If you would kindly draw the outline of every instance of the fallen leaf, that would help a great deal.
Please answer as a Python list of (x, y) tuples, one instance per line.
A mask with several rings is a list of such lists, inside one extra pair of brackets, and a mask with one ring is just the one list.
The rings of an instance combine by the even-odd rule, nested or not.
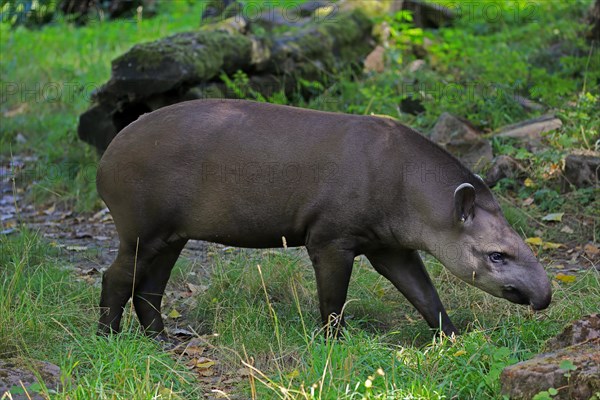
[(525, 239), (525, 242), (532, 245), (538, 246), (543, 244), (543, 240), (539, 237), (531, 237)]
[(574, 230), (568, 226), (566, 225), (562, 227), (560, 231), (564, 233), (570, 234), (574, 233)]
[(208, 368), (206, 369), (199, 369), (197, 370), (198, 374), (205, 377), (209, 377), (214, 375), (214, 370), (212, 369)]
[(528, 197), (530, 198), (525, 199), (522, 204), (524, 205), (522, 206), (528, 206), (532, 204), (533, 204), (534, 200), (532, 197)]
[(587, 256), (591, 258), (598, 255), (600, 253), (600, 249), (598, 247), (591, 243), (589, 243), (585, 245), (583, 249)]
[(556, 279), (561, 281), (565, 283), (571, 283), (575, 281), (576, 279), (576, 277), (571, 275), (567, 275), (562, 273), (558, 273), (555, 277)]
[(524, 185), (527, 187), (531, 187), (534, 186), (534, 182), (530, 178), (526, 178), (524, 181)]
[(56, 210), (56, 206), (54, 203), (52, 206), (43, 211), (44, 214), (49, 215), (53, 214)]
[(183, 350), (183, 354), (194, 357), (203, 354), (206, 349), (205, 347), (193, 346), (188, 346)]
[(563, 217), (564, 213), (550, 213), (543, 217), (542, 216), (542, 221), (561, 222)]
[(460, 350), (454, 353), (454, 357), (456, 357), (466, 354), (466, 351), (464, 350)]
[(249, 368), (244, 367), (237, 369), (237, 374), (241, 376), (250, 376), (251, 374), (251, 372)]
[(176, 319), (181, 317), (181, 314), (175, 309), (173, 309), (169, 312), (168, 316), (169, 318)]
[(9, 118), (12, 117), (19, 115), (25, 112), (28, 108), (28, 103), (22, 103), (16, 107), (4, 112), (4, 116)]
[[(208, 358), (204, 357), (197, 357), (199, 358), (194, 358), (186, 364), (194, 369), (201, 370), (205, 370), (211, 368), (216, 362)], [(204, 376), (208, 376), (210, 375), (206, 375)]]
[(556, 249), (561, 247), (565, 247), (563, 244), (550, 242), (544, 242), (542, 247), (544, 248), (542, 249)]
[(98, 220), (103, 217), (109, 212), (108, 208), (104, 208), (96, 213), (92, 216), (91, 220)]
[(187, 283), (187, 286), (189, 290), (193, 295), (197, 294), (201, 292), (205, 292), (208, 288), (207, 286), (203, 285), (196, 285), (191, 283)]

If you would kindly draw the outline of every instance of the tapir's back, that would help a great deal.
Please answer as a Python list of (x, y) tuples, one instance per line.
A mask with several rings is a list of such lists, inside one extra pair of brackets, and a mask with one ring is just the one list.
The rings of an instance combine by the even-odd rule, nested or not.
[(124, 201), (121, 192), (131, 192), (134, 197), (126, 200), (132, 203), (123, 217), (131, 224), (131, 214), (142, 216), (142, 210), (160, 210), (168, 215), (168, 222), (176, 225), (191, 237), (251, 247), (272, 247), (281, 244), (281, 236), (285, 236), (290, 244), (304, 244), (307, 227), (318, 219), (330, 219), (342, 229), (352, 220), (360, 220), (376, 194), (374, 188), (380, 186), (373, 174), (376, 164), (390, 158), (384, 154), (391, 151), (390, 136), (394, 123), (385, 119), (328, 113), (269, 104), (230, 100), (204, 100), (181, 103), (144, 115), (124, 129), (111, 143), (101, 161), (98, 183), (99, 193), (113, 211), (111, 204)]

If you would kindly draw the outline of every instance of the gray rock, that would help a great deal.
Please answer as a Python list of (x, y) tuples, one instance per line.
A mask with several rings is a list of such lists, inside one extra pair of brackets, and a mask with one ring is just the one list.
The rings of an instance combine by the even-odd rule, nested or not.
[(589, 399), (600, 390), (600, 317), (597, 313), (583, 318), (570, 324), (560, 335), (548, 341), (547, 349), (554, 351), (539, 355), (530, 360), (524, 361), (508, 367), (504, 369), (500, 377), (502, 390), (502, 394), (509, 396), (512, 400), (530, 399), (538, 393), (554, 387), (559, 393), (552, 398), (557, 400), (578, 399)]
[(584, 317), (579, 320), (575, 321), (566, 327), (561, 334), (551, 339), (547, 342), (545, 347), (547, 351), (553, 351), (595, 339), (600, 339), (600, 314), (596, 313)]
[(443, 113), (439, 118), (430, 135), (431, 139), (445, 148), (451, 153), (457, 157), (470, 168), (475, 171), (481, 171), (488, 164), (492, 161), (493, 155), (491, 144), (485, 139), (480, 136), (480, 132), (468, 121), (448, 113)]
[(579, 188), (590, 187), (600, 188), (600, 155), (598, 152), (588, 151), (581, 151), (568, 155), (565, 160), (564, 177), (566, 185), (571, 184)]
[[(6, 394), (6, 399), (23, 400), (27, 399), (40, 400), (47, 399), (44, 393), (55, 391), (57, 390), (60, 382), (60, 367), (45, 361), (26, 360), (13, 358), (11, 359), (0, 360), (0, 398), (4, 399)], [(46, 387), (49, 391), (44, 391), (42, 387)], [(37, 375), (40, 377), (42, 382), (39, 381)]]
[(486, 172), (484, 180), (489, 187), (492, 187), (498, 183), (502, 178), (517, 178), (526, 174), (525, 169), (520, 165), (518, 161), (511, 157), (506, 155), (499, 155), (493, 159), (490, 167)]
[(454, 140), (471, 141), (477, 140), (481, 133), (467, 120), (453, 115), (445, 111), (438, 119), (431, 133), (430, 138), (434, 141), (440, 144), (448, 143)]
[(532, 141), (541, 141), (541, 134), (547, 132), (558, 129), (562, 126), (562, 121), (553, 115), (545, 115), (538, 118), (528, 120), (503, 127), (495, 134), (500, 137), (506, 137)]

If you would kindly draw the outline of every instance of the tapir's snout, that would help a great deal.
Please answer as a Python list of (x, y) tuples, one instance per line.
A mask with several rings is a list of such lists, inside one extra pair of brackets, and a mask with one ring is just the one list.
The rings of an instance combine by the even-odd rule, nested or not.
[(521, 304), (529, 304), (533, 310), (537, 311), (542, 310), (547, 308), (551, 302), (552, 294), (550, 283), (544, 272), (543, 278), (542, 276), (537, 284), (532, 287), (529, 285), (522, 287), (518, 287), (522, 285), (514, 285), (510, 284), (506, 285), (502, 288), (502, 297), (514, 303)]
[(548, 287), (543, 293), (539, 294), (534, 298), (530, 298), (530, 304), (533, 310), (537, 311), (542, 310), (547, 308), (551, 302), (552, 297), (552, 293), (551, 291), (549, 281), (548, 283)]

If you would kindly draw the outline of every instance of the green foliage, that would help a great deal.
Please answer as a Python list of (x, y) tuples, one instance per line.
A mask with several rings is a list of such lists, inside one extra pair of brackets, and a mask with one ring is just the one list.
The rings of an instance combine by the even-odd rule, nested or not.
[(52, 19), (55, 12), (57, 0), (0, 0), (0, 20), (5, 23), (11, 26), (24, 25), (30, 27), (37, 26), (48, 22)]
[(540, 392), (534, 396), (532, 400), (552, 400), (552, 398), (558, 394), (558, 391), (554, 388), (550, 388), (546, 391), (544, 391)]
[[(183, 2), (167, 2), (165, 12), (152, 19), (136, 20), (100, 21), (78, 28), (63, 21), (47, 25), (32, 32), (20, 26), (13, 30), (8, 23), (0, 23), (0, 48), (2, 55), (0, 66), (0, 113), (4, 113), (0, 127), (0, 155), (8, 159), (12, 154), (33, 155), (38, 159), (28, 163), (18, 177), (34, 188), (32, 195), (37, 202), (51, 201), (64, 203), (79, 210), (88, 210), (97, 207), (98, 203), (95, 187), (95, 167), (98, 156), (89, 146), (77, 139), (76, 129), (79, 115), (88, 108), (91, 93), (110, 77), (111, 61), (137, 43), (156, 39), (174, 33), (196, 28), (202, 4)], [(15, 140), (20, 135), (22, 141)]]

